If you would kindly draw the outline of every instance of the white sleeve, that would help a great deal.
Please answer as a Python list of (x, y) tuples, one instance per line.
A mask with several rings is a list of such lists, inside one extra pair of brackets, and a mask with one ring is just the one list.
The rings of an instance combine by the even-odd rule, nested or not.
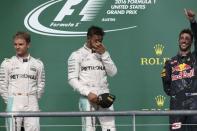
[(75, 52), (71, 54), (68, 60), (68, 80), (72, 79), (73, 78), (78, 78), (79, 76), (79, 72), (80, 68), (79, 70), (80, 66), (80, 58), (79, 58), (77, 53)]
[(8, 68), (6, 62), (7, 61), (3, 61), (0, 68), (0, 94), (4, 100), (5, 103), (7, 103), (8, 95), (8, 85), (9, 81), (8, 74)]
[(88, 96), (88, 95), (90, 92), (90, 90), (85, 86), (80, 83), (79, 78), (80, 61), (80, 59), (77, 53), (75, 52), (73, 53), (72, 53), (68, 60), (68, 81), (70, 85), (71, 85), (74, 90), (78, 91), (81, 95)]
[(37, 94), (38, 98), (42, 98), (41, 97), (44, 91), (45, 85), (45, 72), (43, 63), (40, 61), (40, 65), (38, 73), (38, 81), (37, 86), (38, 86), (37, 90)]
[(108, 52), (106, 50), (105, 53), (101, 55), (101, 57), (103, 64), (105, 67), (105, 69), (106, 71), (109, 76), (113, 76), (116, 75), (117, 71), (116, 65), (115, 65), (110, 56)]
[(73, 90), (77, 90), (81, 95), (88, 96), (89, 92), (90, 94), (90, 90), (88, 90), (88, 88), (80, 83), (78, 79), (79, 78), (74, 78), (69, 80), (69, 84), (75, 89)]

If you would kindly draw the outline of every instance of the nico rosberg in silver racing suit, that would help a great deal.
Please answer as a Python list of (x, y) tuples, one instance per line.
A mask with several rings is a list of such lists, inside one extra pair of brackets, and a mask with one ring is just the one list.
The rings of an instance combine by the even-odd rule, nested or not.
[[(45, 81), (45, 77), (44, 66), (41, 60), (31, 57), (27, 52), (27, 45), (28, 47), (30, 41), (26, 38), (29, 34), (22, 32), (18, 32), (14, 38), (14, 46), (16, 49), (17, 55), (10, 58), (11, 59), (6, 59), (2, 62), (0, 70), (0, 93), (2, 97), (7, 105), (7, 112), (18, 111), (39, 111), (38, 100), (41, 96), (44, 91)], [(7, 128), (8, 131), (20, 131), (22, 126), (24, 126), (25, 131), (38, 131), (40, 130), (39, 119), (38, 117), (18, 117), (16, 118), (9, 118), (6, 120)], [(25, 51), (25, 55), (23, 54)]]
[[(109, 91), (107, 79), (107, 75), (112, 76), (113, 76), (117, 73), (117, 69), (109, 54), (105, 49), (105, 48), (101, 42), (102, 42), (103, 37), (104, 33), (101, 27), (92, 26), (88, 30), (87, 38), (87, 42), (83, 47), (76, 51), (71, 54), (68, 60), (68, 80), (70, 85), (77, 91), (81, 94), (79, 105), (80, 111), (112, 111), (113, 109), (113, 104), (112, 106), (108, 108), (104, 108), (100, 107), (97, 103), (97, 95), (105, 93), (109, 93)], [(98, 117), (99, 120), (101, 125), (102, 131), (114, 131), (116, 130), (115, 125), (115, 120), (113, 116), (109, 116), (111, 117)], [(82, 117), (82, 131), (95, 131), (95, 117)]]

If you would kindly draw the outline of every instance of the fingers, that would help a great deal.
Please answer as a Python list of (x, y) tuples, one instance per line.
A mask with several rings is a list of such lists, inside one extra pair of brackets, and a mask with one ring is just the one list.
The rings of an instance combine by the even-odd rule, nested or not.
[(184, 12), (187, 17), (188, 15), (187, 10), (188, 9), (184, 8)]
[(195, 14), (192, 10), (188, 9), (184, 9), (185, 14), (188, 20), (193, 21), (195, 18)]
[(195, 15), (195, 14), (192, 10), (188, 9), (189, 10), (185, 9), (184, 10), (185, 14), (189, 17), (194, 17)]
[(90, 92), (88, 95), (88, 100), (93, 103), (97, 103), (97, 95), (93, 93)]
[(91, 46), (93, 46), (93, 50), (98, 53), (101, 54), (103, 54), (105, 51), (106, 50), (104, 46), (101, 42), (98, 41)]
[(93, 44), (93, 46), (96, 50), (97, 49), (103, 46), (103, 44), (101, 42), (97, 41), (97, 42)]

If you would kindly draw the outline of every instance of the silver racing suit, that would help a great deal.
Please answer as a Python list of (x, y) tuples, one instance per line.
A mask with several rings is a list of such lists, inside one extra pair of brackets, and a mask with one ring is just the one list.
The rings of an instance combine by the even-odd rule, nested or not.
[[(88, 48), (85, 43), (84, 47), (83, 47), (76, 51), (72, 53), (68, 60), (68, 80), (70, 85), (81, 94), (81, 97), (79, 103), (79, 107), (80, 111), (102, 111), (113, 110), (113, 105), (109, 108), (105, 109), (100, 107), (100, 106), (90, 103), (88, 99), (87, 98), (88, 94), (91, 92), (97, 95), (105, 93), (109, 93), (109, 91), (107, 79), (107, 75), (112, 76), (113, 76), (117, 73), (117, 69), (108, 52), (106, 51), (104, 54), (100, 55), (97, 53), (92, 53), (92, 50)], [(114, 117), (98, 117), (99, 120), (102, 128), (102, 131), (114, 131), (116, 130), (115, 125), (115, 121)], [(85, 131), (95, 131), (95, 118), (93, 117), (82, 117), (82, 123), (83, 125), (82, 130)]]
[[(2, 97), (7, 105), (7, 110), (8, 112), (17, 111), (39, 111), (38, 100), (41, 96), (44, 91), (45, 83), (45, 75), (43, 62), (39, 60), (34, 58), (29, 55), (27, 59), (25, 60), (19, 57), (15, 56), (11, 57), (10, 59), (6, 59), (2, 62), (0, 70), (0, 93)], [(14, 118), (14, 119), (9, 118), (6, 120), (7, 128), (8, 131), (19, 131), (21, 130), (21, 126), (24, 126), (25, 130), (26, 131), (38, 131), (40, 130), (39, 119), (38, 117), (28, 117), (20, 118), (22, 117), (18, 118)]]

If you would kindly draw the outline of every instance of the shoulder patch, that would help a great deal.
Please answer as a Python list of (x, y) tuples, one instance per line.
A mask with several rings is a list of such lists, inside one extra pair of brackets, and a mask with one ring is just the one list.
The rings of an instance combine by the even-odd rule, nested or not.
[(39, 59), (41, 58), (37, 58), (35, 59), (36, 61), (37, 62), (41, 64), (44, 63)]
[(166, 75), (166, 69), (163, 69), (161, 73), (161, 77), (165, 77)]
[(6, 62), (10, 62), (10, 58), (4, 58), (5, 63)]
[(3, 63), (2, 61), (1, 66), (6, 66), (10, 64), (11, 63), (11, 59), (9, 58), (4, 58)]

